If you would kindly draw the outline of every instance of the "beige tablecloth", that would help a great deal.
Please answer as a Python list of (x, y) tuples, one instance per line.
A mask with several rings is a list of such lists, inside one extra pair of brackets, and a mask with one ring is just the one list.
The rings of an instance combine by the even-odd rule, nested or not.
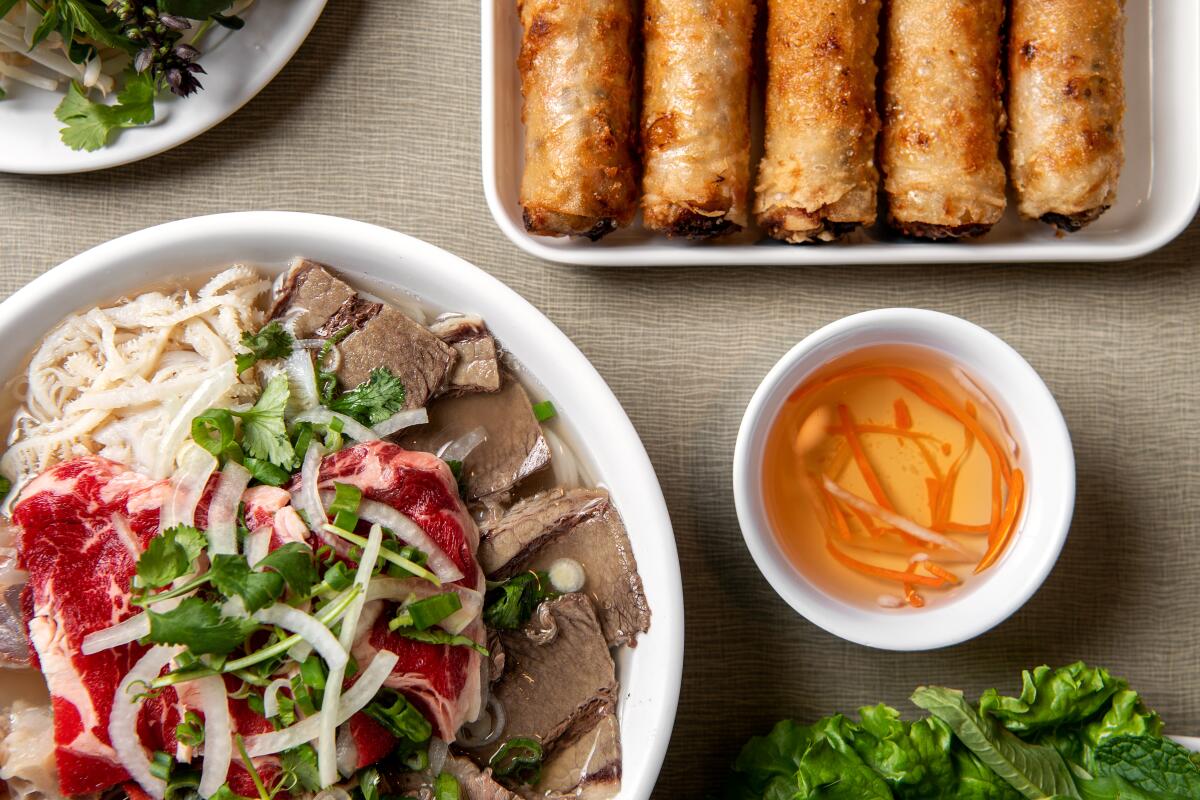
[[(687, 612), (685, 675), (677, 725), (656, 796), (692, 797), (714, 787), (741, 741), (786, 713), (803, 718), (883, 700), (900, 706), (918, 682), (944, 682), (973, 691), (995, 685), (1016, 688), (1020, 668), (1083, 658), (1125, 673), (1178, 733), (1200, 734), (1200, 274), (1200, 224), (1163, 251), (1135, 263), (1091, 266), (907, 267), (772, 269), (590, 270), (549, 265), (525, 256), (503, 238), (487, 212), (480, 183), (478, 6), (473, 0), (333, 0), (308, 42), (275, 82), (230, 121), (171, 153), (121, 169), (63, 178), (0, 177), (0, 289), (4, 294), (82, 249), (129, 231), (176, 218), (217, 211), (280, 208), (337, 214), (397, 228), (451, 250), (500, 277), (542, 309), (572, 337), (612, 386), (645, 441), (669, 503), (681, 557)], [(892, 305), (924, 306), (964, 316), (1003, 336), (1038, 368), (1061, 403), (1075, 441), (1079, 482), (1076, 520), (1063, 556), (1041, 592), (1016, 616), (979, 640), (940, 652), (905, 655), (877, 652), (842, 642), (797, 617), (768, 587), (747, 555), (736, 522), (730, 486), (731, 452), (744, 405), (761, 376), (788, 347), (814, 328), (853, 311)]]

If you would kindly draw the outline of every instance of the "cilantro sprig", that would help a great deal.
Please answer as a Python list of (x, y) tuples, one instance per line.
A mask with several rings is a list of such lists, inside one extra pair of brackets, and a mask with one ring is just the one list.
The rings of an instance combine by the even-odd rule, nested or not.
[(107, 144), (114, 131), (148, 124), (155, 119), (154, 100), (156, 91), (150, 76), (127, 73), (125, 85), (117, 95), (117, 103), (110, 105), (91, 100), (77, 82), (72, 81), (62, 101), (55, 111), (56, 118), (67, 126), (60, 130), (62, 141), (74, 150), (96, 151)]
[(240, 374), (258, 362), (285, 358), (291, 354), (294, 346), (294, 339), (277, 321), (273, 321), (255, 333), (248, 331), (242, 332), (241, 343), (249, 352), (236, 354), (236, 371)]
[(296, 453), (288, 434), (284, 416), (290, 394), (287, 376), (281, 373), (271, 377), (254, 406), (244, 411), (210, 408), (192, 420), (191, 438), (223, 462), (233, 460), (243, 464), (258, 481), (272, 485), (281, 485), (289, 479), (296, 460)]
[(327, 405), (330, 410), (345, 414), (368, 426), (375, 425), (387, 419), (404, 407), (406, 394), (404, 384), (388, 367), (378, 367), (372, 370), (368, 379), (353, 389), (329, 401)]

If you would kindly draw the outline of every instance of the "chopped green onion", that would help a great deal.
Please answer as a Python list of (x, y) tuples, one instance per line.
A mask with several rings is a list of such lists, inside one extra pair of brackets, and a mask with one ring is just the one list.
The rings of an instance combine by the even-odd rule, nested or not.
[(461, 796), (460, 791), (460, 786), (457, 780), (453, 775), (443, 772), (437, 776), (434, 786), (434, 800), (460, 800)]
[(432, 734), (432, 725), (403, 695), (391, 690), (384, 690), (377, 695), (376, 700), (366, 706), (364, 712), (399, 739), (406, 739), (412, 742), (421, 743), (429, 739)]
[[(436, 575), (418, 564), (386, 548), (381, 548), (379, 557), (406, 570), (412, 574), (440, 586), (441, 582)], [(325, 524), (322, 529), (361, 547), (365, 547), (367, 540), (363, 537), (331, 524)]]
[(335, 452), (341, 449), (343, 444), (343, 439), (342, 432), (345, 424), (341, 418), (334, 417), (326, 427), (325, 446), (327, 451)]
[(418, 630), (425, 630), (435, 625), (462, 608), (461, 600), (455, 592), (449, 592), (432, 596), (406, 604), (393, 621), (389, 625), (389, 629), (394, 630), (398, 627), (412, 627)]
[(330, 514), (334, 516), (334, 525), (344, 530), (352, 531), (358, 526), (358, 519), (357, 512), (362, 500), (362, 492), (360, 488), (354, 485), (334, 482), (335, 496), (328, 510)]
[(515, 737), (505, 742), (503, 746), (493, 754), (489, 761), (489, 765), (497, 776), (516, 780), (529, 785), (535, 784), (540, 776), (543, 756), (543, 747), (537, 740), (526, 737)]
[(412, 627), (407, 627), (400, 624), (392, 625), (398, 621), (393, 619), (388, 629), (402, 637), (430, 644), (470, 647), (484, 656), (490, 656), (489, 651), (469, 637), (459, 634), (452, 634), (440, 629), (419, 630)]
[(304, 457), (313, 438), (314, 434), (313, 425), (308, 422), (301, 422), (296, 425), (293, 430), (293, 451), (296, 455), (296, 459), (293, 463), (293, 470), (299, 470), (302, 464)]
[(358, 773), (358, 788), (361, 794), (363, 800), (381, 800), (380, 789), (380, 783), (381, 779), (378, 770), (373, 767), (369, 767), (362, 770)]
[(204, 738), (203, 720), (194, 711), (187, 711), (182, 721), (176, 726), (175, 733), (177, 741), (187, 747), (195, 748), (203, 744)]
[[(385, 528), (384, 532), (386, 537), (382, 544), (383, 548), (392, 551), (401, 557), (424, 568), (428, 561), (428, 554), (416, 547), (409, 545), (401, 545), (399, 541), (390, 530)], [(398, 578), (416, 577), (415, 573), (391, 563), (387, 563), (384, 570), (388, 576)]]
[(462, 481), (463, 464), (462, 460), (450, 459), (445, 462), (450, 469), (456, 481)]
[(193, 419), (191, 425), (191, 433), (194, 441), (218, 459), (224, 459), (236, 446), (236, 430), (234, 418), (229, 410), (213, 408), (206, 411)]
[(538, 422), (543, 422), (553, 418), (557, 415), (557, 411), (553, 403), (549, 400), (546, 400), (533, 404), (532, 409), (535, 417)]
[(155, 751), (150, 764), (150, 771), (153, 776), (165, 782), (170, 779), (172, 769), (175, 763), (173, 758), (165, 752), (161, 751)]
[(337, 561), (325, 572), (323, 580), (330, 588), (336, 591), (340, 591), (350, 586), (354, 581), (355, 576), (351, 570), (346, 566), (345, 562)]

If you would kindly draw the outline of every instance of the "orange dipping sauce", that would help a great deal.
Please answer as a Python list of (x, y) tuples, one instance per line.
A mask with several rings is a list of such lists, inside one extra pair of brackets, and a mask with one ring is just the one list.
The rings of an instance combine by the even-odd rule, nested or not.
[(1025, 497), (1025, 475), (1018, 465), (1020, 451), (997, 406), (971, 377), (938, 351), (906, 344), (860, 350), (827, 363), (795, 390), (772, 424), (763, 461), (764, 502), (774, 533), (791, 561), (827, 594), (862, 606), (920, 607), (948, 596), (993, 565), (1002, 555), (1016, 531)]

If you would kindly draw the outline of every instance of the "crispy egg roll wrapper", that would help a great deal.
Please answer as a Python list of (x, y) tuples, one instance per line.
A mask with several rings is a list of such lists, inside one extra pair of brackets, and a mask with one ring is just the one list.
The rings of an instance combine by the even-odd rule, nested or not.
[(874, 158), (879, 124), (876, 106), (876, 52), (878, 45), (880, 0), (768, 0), (766, 43), (768, 77), (765, 102), (766, 121), (765, 148), (756, 186), (755, 213), (758, 222), (771, 237), (793, 242), (833, 239), (844, 232), (875, 221), (879, 177)]
[(649, 229), (675, 236), (702, 238), (735, 232), (747, 225), (750, 145), (749, 97), (755, 12), (754, 0), (644, 0), (644, 38), (645, 56), (642, 125), (643, 173), (643, 222)]
[(1001, 65), (1005, 0), (891, 0), (885, 38), (883, 130), (881, 156), (890, 225), (906, 234), (930, 239), (983, 234), (1002, 217), (1006, 204), (1006, 175), (999, 153), (1005, 122)]
[(1009, 146), (1013, 181), (1018, 197), (1018, 210), (1024, 218), (1037, 218), (1072, 232), (1096, 219), (1114, 202), (1124, 158), (1122, 125), (1125, 101), (1123, 79), (1124, 3), (1120, 0), (1013, 0), (1009, 47)]
[(638, 186), (633, 150), (634, 142), (633, 96), (634, 88), (632, 45), (635, 0), (520, 0), (519, 9), (523, 32), (518, 64), (524, 100), (522, 118), (525, 129), (525, 165), (519, 194), (526, 228), (532, 233), (551, 236), (580, 235), (594, 240), (630, 222), (636, 211)]

